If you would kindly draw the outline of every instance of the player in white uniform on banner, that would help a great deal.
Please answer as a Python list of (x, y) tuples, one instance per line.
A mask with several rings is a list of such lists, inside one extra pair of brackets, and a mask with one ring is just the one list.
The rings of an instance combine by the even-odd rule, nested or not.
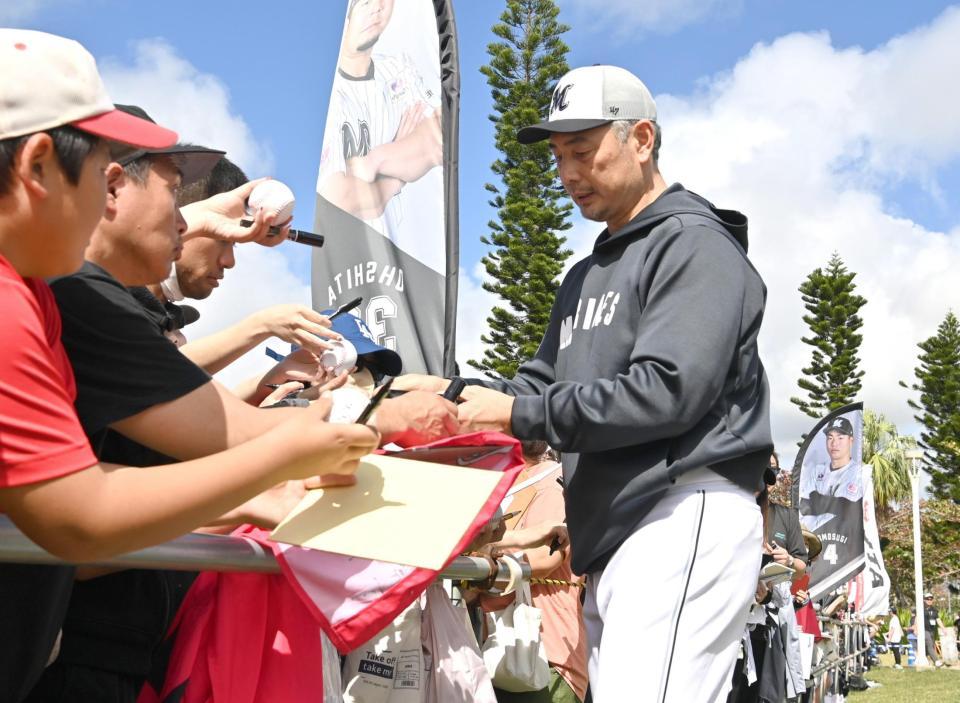
[(439, 96), (425, 86), (422, 76), (408, 56), (390, 56), (373, 53), (374, 47), (390, 21), (394, 0), (353, 0), (350, 4), (326, 123), (317, 188), (320, 195), (392, 240), (403, 217), (402, 188), (442, 162), (441, 115)]
[[(818, 463), (814, 466), (812, 471), (803, 471), (800, 488), (801, 501), (823, 502), (811, 497), (812, 493), (825, 497), (842, 498), (851, 501), (860, 501), (863, 497), (862, 466), (860, 461), (852, 457), (854, 438), (853, 426), (849, 419), (841, 416), (833, 419), (824, 429), (826, 449), (831, 461)], [(804, 527), (813, 531), (835, 517), (833, 512), (804, 515), (802, 519)]]

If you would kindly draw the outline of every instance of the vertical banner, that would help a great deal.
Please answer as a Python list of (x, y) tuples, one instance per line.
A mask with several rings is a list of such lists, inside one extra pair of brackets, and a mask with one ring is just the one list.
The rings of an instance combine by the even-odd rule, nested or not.
[(857, 403), (840, 408), (818, 422), (807, 436), (797, 456), (793, 470), (795, 502), (799, 507), (801, 524), (821, 538), (823, 549), (818, 559), (813, 562), (810, 571), (811, 581), (809, 591), (812, 599), (816, 599), (838, 588), (850, 580), (864, 568), (864, 486), (862, 473), (862, 403)]
[(349, 0), (324, 133), (318, 178), (315, 230), (326, 235), (326, 246), (313, 252), (312, 283), (313, 307), (323, 311), (361, 296), (364, 302), (358, 310), (379, 344), (400, 353), (405, 371), (449, 375), (453, 373), (459, 245), (457, 175), (459, 72), (456, 36), (451, 0)]
[(863, 467), (863, 482), (864, 486), (863, 509), (865, 553), (865, 570), (857, 577), (860, 582), (859, 593), (863, 601), (858, 604), (860, 613), (865, 616), (889, 614), (889, 606), (890, 578), (884, 566), (875, 514), (873, 479), (873, 466), (866, 463)]

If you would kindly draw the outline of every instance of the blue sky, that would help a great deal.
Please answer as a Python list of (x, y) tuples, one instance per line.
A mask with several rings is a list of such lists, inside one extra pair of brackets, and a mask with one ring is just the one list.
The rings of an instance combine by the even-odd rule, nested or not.
[[(802, 312), (796, 290), (803, 276), (837, 249), (854, 270), (868, 300), (864, 341), (865, 401), (914, 432), (899, 380), (911, 378), (916, 342), (932, 333), (948, 308), (960, 309), (960, 292), (953, 282), (960, 262), (960, 98), (952, 94), (960, 66), (960, 13), (945, 3), (917, 0), (911, 3), (806, 0), (559, 0), (572, 65), (614, 62), (644, 78), (657, 98), (664, 127), (663, 164), (667, 181), (679, 180), (723, 206), (741, 208), (751, 217), (753, 256), (771, 291), (761, 345), (773, 384), (775, 433), (783, 446), (807, 425), (787, 402), (810, 351), (799, 343)], [(98, 58), (115, 100), (141, 102), (146, 109), (201, 141), (234, 150), (252, 177), (269, 173), (291, 185), (299, 199), (297, 225), (309, 229), (323, 122), (340, 37), (345, 0), (256, 3), (191, 2), (131, 3), (103, 0), (23, 0), (0, 10), (0, 21), (76, 37)], [(480, 290), (475, 266), (485, 250), (479, 241), (492, 214), (483, 187), (493, 158), (490, 94), (479, 70), (502, 0), (454, 0), (461, 55), (461, 242), (464, 279), (461, 298), (460, 361), (478, 353), (482, 321), (492, 301)], [(277, 284), (257, 297), (225, 286), (218, 292), (220, 309), (236, 315), (271, 298), (305, 294), (309, 264), (303, 248), (287, 244), (258, 261)], [(600, 227), (575, 218), (569, 244), (581, 255)], [(226, 321), (230, 314), (205, 314), (209, 324)]]
[[(130, 62), (137, 40), (160, 38), (201, 72), (216, 76), (228, 87), (231, 109), (244, 118), (256, 139), (269, 146), (274, 158), (273, 175), (291, 184), (302, 205), (297, 218), (301, 228), (312, 224), (312, 197), (324, 116), (339, 43), (343, 3), (332, 0), (234, 4), (228, 13), (226, 3), (171, 0), (161, 3), (39, 1), (35, 12), (21, 21), (25, 25), (77, 38), (99, 58)], [(791, 32), (828, 31), (837, 47), (859, 46), (869, 49), (906, 30), (934, 19), (948, 4), (926, 0), (907, 3), (748, 0), (672, 31), (644, 28), (610, 40), (611, 26), (561, 0), (561, 19), (572, 27), (564, 37), (570, 47), (569, 64), (611, 63), (626, 66), (642, 77), (655, 94), (694, 92), (702, 79), (729, 69), (758, 42), (768, 42)], [(479, 67), (487, 61), (486, 46), (493, 38), (490, 30), (505, 5), (499, 0), (454, 0), (461, 50), (462, 103), (461, 130), (467, 136), (461, 143), (461, 221), (463, 264), (468, 266), (485, 253), (479, 239), (491, 214), (483, 188), (496, 155), (492, 145), (493, 126), (486, 118), (491, 109), (490, 94)], [(910, 183), (890, 185), (890, 192), (901, 211), (937, 228), (956, 221), (956, 203), (937, 203)], [(944, 190), (955, 190), (960, 175), (955, 168), (940, 177)], [(300, 272), (307, 259), (290, 256)], [(255, 18), (255, 7), (265, 14)]]

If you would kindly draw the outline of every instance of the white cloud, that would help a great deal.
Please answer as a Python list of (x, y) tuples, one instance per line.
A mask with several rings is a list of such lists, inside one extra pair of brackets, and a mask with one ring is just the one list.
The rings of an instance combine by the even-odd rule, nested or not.
[(807, 331), (800, 318), (804, 313), (797, 288), (812, 268), (825, 265), (832, 251), (838, 251), (850, 269), (856, 272), (859, 291), (865, 297), (862, 360), (865, 402), (909, 431), (914, 424), (899, 380), (911, 381), (917, 342), (932, 334), (949, 307), (960, 308), (960, 291), (954, 280), (960, 265), (959, 234), (929, 231), (914, 221), (890, 214), (900, 208), (884, 200), (884, 186), (901, 179), (913, 179), (925, 186), (935, 183), (936, 169), (956, 159), (960, 151), (960, 97), (926, 76), (960, 70), (960, 11), (948, 10), (933, 23), (897, 38), (873, 51), (834, 48), (827, 34), (794, 34), (755, 48), (728, 73), (710, 78), (695, 96), (658, 96), (664, 139), (662, 166), (667, 179), (677, 178), (721, 206), (742, 209), (751, 219), (751, 257), (769, 285), (769, 296), (761, 345), (774, 396), (774, 431), (780, 447), (789, 454), (797, 437), (812, 424), (788, 402), (811, 351), (798, 341)]
[(230, 158), (253, 177), (271, 173), (273, 169), (273, 158), (269, 145), (256, 139), (244, 119), (232, 110), (228, 88), (217, 76), (202, 72), (178, 54), (172, 46), (162, 39), (148, 39), (134, 42), (134, 63), (129, 64), (110, 57), (97, 61), (111, 97), (116, 102), (142, 106), (155, 121), (177, 131), (182, 140), (225, 150)]
[(602, 12), (598, 12), (597, 0), (560, 0), (561, 6), (573, 10), (576, 26), (589, 28), (594, 31), (613, 30), (616, 36), (624, 38), (643, 30), (668, 33), (710, 17), (738, 14), (742, 9), (744, 0), (605, 0)]

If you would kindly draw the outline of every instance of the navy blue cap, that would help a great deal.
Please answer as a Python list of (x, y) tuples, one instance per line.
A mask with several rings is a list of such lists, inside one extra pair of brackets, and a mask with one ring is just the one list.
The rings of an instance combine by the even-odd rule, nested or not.
[[(356, 348), (358, 357), (372, 357), (369, 361), (378, 369), (390, 376), (398, 376), (402, 370), (402, 360), (399, 354), (395, 351), (379, 345), (374, 341), (374, 337), (365, 323), (362, 319), (350, 313), (344, 313), (332, 320), (332, 329), (340, 334)], [(322, 315), (330, 315), (335, 311), (332, 309), (321, 311)]]

